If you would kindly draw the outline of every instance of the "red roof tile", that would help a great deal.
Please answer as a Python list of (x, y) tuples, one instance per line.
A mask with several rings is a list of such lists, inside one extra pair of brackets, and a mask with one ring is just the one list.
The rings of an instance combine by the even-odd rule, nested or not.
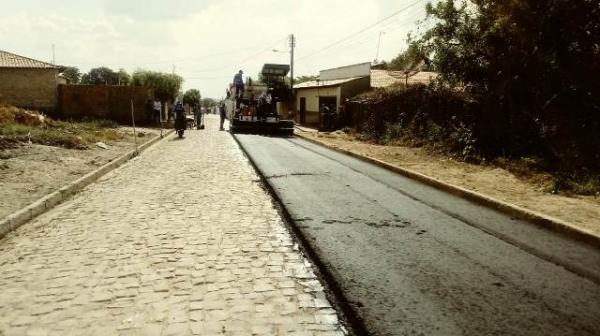
[(25, 57), (1, 50), (0, 51), (0, 68), (39, 68), (56, 69), (60, 68), (55, 65)]

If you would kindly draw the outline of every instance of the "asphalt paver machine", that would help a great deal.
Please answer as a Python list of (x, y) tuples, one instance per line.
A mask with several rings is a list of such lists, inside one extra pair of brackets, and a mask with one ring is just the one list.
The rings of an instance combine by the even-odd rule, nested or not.
[(243, 92), (240, 97), (235, 97), (235, 91), (231, 93), (230, 100), (231, 113), (229, 113), (230, 123), (230, 132), (235, 133), (267, 134), (280, 135), (292, 135), (294, 131), (294, 124), (293, 120), (287, 120), (282, 116), (287, 116), (292, 98), (292, 93), (289, 84), (285, 82), (285, 77), (288, 73), (290, 69), (289, 65), (281, 64), (264, 64), (261, 73), (260, 83), (253, 83), (249, 80), (245, 86)]

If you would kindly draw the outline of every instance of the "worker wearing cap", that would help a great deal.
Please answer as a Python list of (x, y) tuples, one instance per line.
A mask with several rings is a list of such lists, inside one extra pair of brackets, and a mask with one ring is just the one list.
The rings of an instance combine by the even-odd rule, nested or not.
[(234, 77), (233, 82), (236, 92), (235, 90), (235, 95), (236, 99), (238, 99), (242, 96), (244, 88), (244, 84), (242, 76), (243, 72), (244, 71), (240, 70), (239, 71)]

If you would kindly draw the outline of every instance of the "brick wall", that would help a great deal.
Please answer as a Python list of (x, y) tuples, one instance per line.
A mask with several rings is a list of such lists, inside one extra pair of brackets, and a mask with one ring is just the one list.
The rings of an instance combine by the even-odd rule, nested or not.
[(47, 112), (52, 112), (56, 109), (57, 97), (57, 79), (58, 71), (55, 69), (39, 69), (17, 68), (0, 68), (0, 100), (19, 107), (40, 110)]
[(144, 123), (146, 120), (146, 104), (147, 100), (152, 98), (152, 91), (143, 87), (117, 86), (93, 85), (59, 85), (58, 94), (58, 104), (61, 118), (67, 118), (80, 119), (85, 117), (92, 118), (98, 118), (114, 120), (123, 124), (131, 124), (131, 99), (133, 99), (136, 123)]

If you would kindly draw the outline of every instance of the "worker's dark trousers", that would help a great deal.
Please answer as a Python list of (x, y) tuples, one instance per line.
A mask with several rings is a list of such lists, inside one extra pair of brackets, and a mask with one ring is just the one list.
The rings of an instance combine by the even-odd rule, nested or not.
[(223, 130), (224, 128), (225, 115), (226, 114), (222, 113), (220, 115), (220, 130)]
[(240, 100), (238, 99), (242, 98), (243, 94), (244, 87), (242, 86), (236, 86), (235, 89), (235, 96), (236, 100)]
[(197, 129), (200, 129), (200, 127), (202, 123), (202, 115), (200, 114), (198, 114), (195, 116), (196, 120), (196, 125)]

